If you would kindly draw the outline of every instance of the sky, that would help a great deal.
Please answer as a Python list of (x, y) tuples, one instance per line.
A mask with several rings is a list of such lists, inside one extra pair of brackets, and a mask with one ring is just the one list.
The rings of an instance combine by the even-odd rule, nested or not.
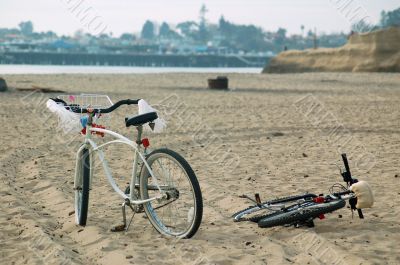
[(54, 31), (59, 34), (71, 35), (79, 30), (96, 35), (103, 32), (112, 33), (115, 37), (123, 33), (135, 33), (140, 32), (142, 26), (147, 19), (160, 23), (164, 21), (174, 24), (188, 20), (198, 20), (200, 7), (205, 4), (208, 10), (206, 17), (209, 22), (216, 23), (222, 15), (229, 21), (240, 24), (254, 24), (270, 31), (275, 31), (280, 27), (286, 28), (289, 34), (296, 34), (301, 32), (301, 25), (305, 26), (305, 31), (316, 28), (318, 32), (348, 32), (352, 23), (361, 20), (370, 23), (378, 23), (381, 10), (392, 10), (400, 7), (400, 0), (246, 0), (134, 0), (0, 0), (0, 27), (17, 27), (19, 22), (29, 20), (33, 22), (35, 31)]

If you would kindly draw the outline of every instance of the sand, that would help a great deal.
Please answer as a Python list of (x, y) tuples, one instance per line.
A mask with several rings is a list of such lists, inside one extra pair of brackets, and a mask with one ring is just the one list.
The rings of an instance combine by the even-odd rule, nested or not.
[[(152, 147), (168, 147), (183, 154), (196, 172), (203, 192), (205, 208), (203, 222), (198, 233), (191, 240), (176, 240), (160, 236), (142, 215), (136, 215), (128, 233), (111, 233), (110, 228), (121, 223), (121, 199), (112, 192), (100, 168), (96, 169), (91, 192), (88, 225), (83, 228), (75, 225), (73, 210), (74, 193), (73, 188), (74, 156), (80, 137), (63, 136), (56, 128), (56, 118), (45, 109), (44, 103), (51, 94), (44, 94), (12, 91), (0, 94), (0, 178), (2, 182), (0, 186), (0, 264), (277, 264), (400, 264), (400, 251), (397, 245), (400, 240), (400, 172), (399, 167), (400, 141), (400, 76), (396, 74), (358, 74), (325, 73), (319, 74), (264, 75), (229, 74), (231, 91), (211, 91), (206, 89), (207, 79), (216, 75), (204, 74), (94, 75), (5, 75), (9, 87), (27, 87), (36, 86), (60, 89), (73, 93), (106, 93), (115, 101), (127, 98), (145, 98), (152, 104), (158, 106), (169, 124), (168, 131), (159, 135), (149, 135)], [(326, 216), (326, 220), (317, 220), (315, 228), (280, 227), (262, 230), (252, 223), (233, 223), (230, 214), (249, 205), (248, 201), (238, 198), (242, 194), (252, 195), (257, 192), (265, 199), (305, 192), (327, 193), (330, 186), (342, 180), (334, 163), (340, 164), (340, 152), (348, 152), (353, 174), (358, 178), (369, 182), (375, 193), (376, 202), (373, 208), (364, 210), (365, 219), (352, 218), (350, 210), (345, 208)], [(118, 181), (123, 184), (129, 165), (129, 155), (110, 150), (114, 156), (110, 164), (115, 171)], [(124, 128), (123, 117), (137, 112), (135, 107), (126, 107), (115, 112), (109, 126), (131, 137), (135, 131)]]
[(344, 46), (336, 48), (328, 48), (308, 49), (303, 51), (297, 50), (291, 50), (281, 53), (272, 59), (262, 72), (269, 73), (290, 73), (313, 72), (400, 72), (400, 27), (397, 27), (360, 34), (355, 34), (350, 36), (348, 41)]

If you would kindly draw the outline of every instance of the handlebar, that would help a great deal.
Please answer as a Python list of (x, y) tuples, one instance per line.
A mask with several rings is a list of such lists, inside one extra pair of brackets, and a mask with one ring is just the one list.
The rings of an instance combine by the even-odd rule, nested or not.
[[(127, 100), (122, 100), (115, 103), (115, 104), (108, 108), (103, 109), (95, 108), (89, 108), (91, 114), (92, 113), (109, 113), (113, 111), (119, 107), (123, 105), (137, 105), (140, 99), (133, 100), (131, 99), (125, 99)], [(55, 102), (64, 104), (65, 106), (70, 108), (70, 112), (71, 111), (75, 113), (89, 113), (88, 108), (81, 108), (81, 106), (74, 104), (67, 104), (64, 100), (56, 98), (50, 98)]]
[[(345, 172), (342, 173), (343, 179), (349, 186), (353, 184), (358, 182), (358, 180), (353, 178), (352, 177), (350, 170), (349, 164), (348, 161), (347, 156), (345, 153), (341, 155), (345, 168)], [(357, 209), (356, 206), (357, 202), (357, 198), (351, 198), (349, 201), (351, 209), (353, 210), (357, 210), (360, 220), (364, 218), (363, 213), (361, 209)]]

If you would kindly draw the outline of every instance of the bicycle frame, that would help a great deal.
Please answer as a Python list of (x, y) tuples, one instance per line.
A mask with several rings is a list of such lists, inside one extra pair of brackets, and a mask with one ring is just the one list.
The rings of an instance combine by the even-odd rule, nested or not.
[[(269, 210), (274, 211), (278, 211), (282, 209), (282, 208), (286, 208), (286, 205), (288, 204), (282, 203), (279, 203), (275, 204), (262, 204), (260, 208)], [(334, 200), (342, 199), (344, 200), (348, 200), (355, 197), (354, 193), (350, 193), (344, 195), (338, 196), (334, 194), (329, 194), (325, 196), (328, 197), (329, 197)], [(306, 202), (306, 200), (302, 199), (301, 199), (296, 202), (299, 204), (299, 209), (304, 208), (300, 205)], [(316, 207), (318, 207), (318, 205), (313, 206)], [(314, 208), (312, 207), (307, 207), (310, 208)], [(294, 205), (296, 204), (290, 203)]]
[[(101, 162), (108, 181), (112, 187), (126, 202), (128, 199), (131, 204), (138, 205), (153, 201), (163, 199), (166, 194), (162, 191), (154, 174), (147, 162), (144, 155), (141, 151), (141, 147), (138, 143), (141, 139), (142, 129), (141, 125), (138, 128), (137, 142), (131, 140), (113, 131), (100, 128), (93, 127), (88, 124), (86, 128), (86, 134), (84, 142), (77, 152), (77, 165), (82, 152), (85, 148), (89, 149), (89, 154), (93, 157), (93, 153), (97, 153), (98, 157)], [(135, 152), (130, 186), (130, 192), (129, 196), (118, 187), (113, 177), (107, 162), (101, 149), (106, 146), (117, 143), (126, 144), (132, 148)], [(139, 178), (139, 170), (138, 166), (139, 158), (143, 163), (143, 164), (147, 169), (149, 173), (152, 177), (155, 185), (159, 192), (159, 195), (148, 199), (142, 200), (136, 197), (134, 193), (138, 178)], [(103, 133), (114, 137), (115, 139), (107, 142), (98, 146), (93, 140), (91, 136), (91, 132)], [(91, 159), (91, 166), (93, 163), (93, 159)], [(74, 183), (78, 183), (76, 178)], [(91, 180), (92, 178), (92, 171), (91, 169)], [(77, 178), (77, 175), (74, 177)]]

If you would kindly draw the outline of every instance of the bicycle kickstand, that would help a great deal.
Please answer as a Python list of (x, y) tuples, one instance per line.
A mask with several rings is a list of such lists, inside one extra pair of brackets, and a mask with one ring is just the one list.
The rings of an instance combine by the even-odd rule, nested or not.
[[(130, 202), (129, 199), (126, 199), (122, 205), (122, 209), (123, 223), (122, 225), (116, 226), (111, 229), (112, 232), (117, 232), (126, 231), (128, 230), (136, 212), (135, 211)], [(127, 206), (131, 209), (133, 213), (131, 218), (128, 224), (127, 225), (126, 214), (126, 206)]]

